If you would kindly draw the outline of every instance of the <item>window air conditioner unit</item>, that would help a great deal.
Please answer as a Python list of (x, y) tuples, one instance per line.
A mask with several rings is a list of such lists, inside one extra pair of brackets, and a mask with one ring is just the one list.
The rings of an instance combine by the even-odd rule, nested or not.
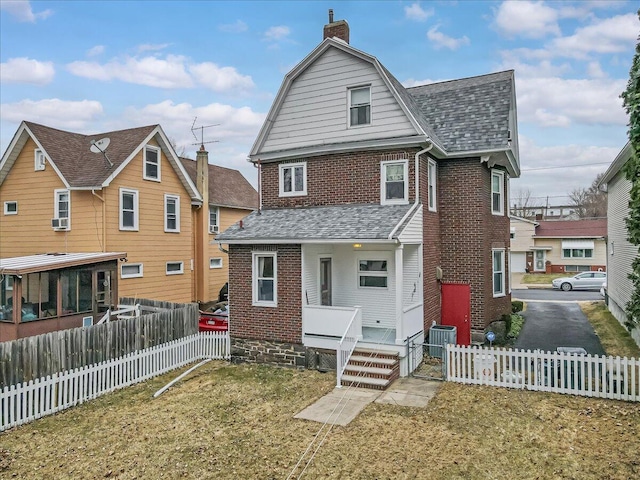
[(53, 218), (51, 221), (51, 225), (53, 229), (59, 230), (63, 230), (68, 228), (68, 218)]
[(210, 225), (209, 228), (209, 233), (213, 234), (218, 233), (219, 233), (219, 227), (216, 225)]

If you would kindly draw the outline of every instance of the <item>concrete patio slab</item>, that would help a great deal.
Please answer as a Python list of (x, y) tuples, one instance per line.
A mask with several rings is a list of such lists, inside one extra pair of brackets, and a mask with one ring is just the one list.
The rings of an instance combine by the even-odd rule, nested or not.
[(428, 403), (436, 394), (443, 382), (435, 381), (431, 381), (409, 377), (405, 377), (397, 380), (375, 400), (376, 403), (383, 404), (391, 404), (400, 406), (419, 407), (425, 407)]

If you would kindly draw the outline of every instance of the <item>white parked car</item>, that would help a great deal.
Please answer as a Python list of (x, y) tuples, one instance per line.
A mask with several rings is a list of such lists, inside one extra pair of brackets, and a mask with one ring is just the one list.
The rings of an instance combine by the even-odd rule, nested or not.
[(594, 271), (580, 273), (572, 277), (564, 277), (558, 278), (552, 281), (552, 287), (555, 289), (560, 289), (564, 291), (569, 291), (574, 289), (593, 290), (599, 290), (607, 278), (606, 272)]

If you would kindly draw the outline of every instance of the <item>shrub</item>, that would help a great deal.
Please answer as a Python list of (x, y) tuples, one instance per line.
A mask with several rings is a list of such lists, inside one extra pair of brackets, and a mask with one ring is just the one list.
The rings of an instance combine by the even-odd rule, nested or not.
[(523, 301), (515, 300), (511, 302), (512, 309), (512, 313), (517, 313), (523, 310)]
[(501, 320), (505, 322), (505, 331), (507, 334), (509, 333), (511, 329), (512, 319), (512, 315), (506, 314), (504, 315), (502, 315)]
[(515, 314), (510, 315), (510, 328), (508, 331), (507, 336), (514, 339), (518, 337), (520, 333), (524, 323), (524, 319), (521, 315)]

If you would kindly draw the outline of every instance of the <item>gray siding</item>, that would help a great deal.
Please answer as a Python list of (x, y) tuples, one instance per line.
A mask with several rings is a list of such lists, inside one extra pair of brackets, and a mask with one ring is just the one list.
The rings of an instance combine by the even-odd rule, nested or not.
[(624, 321), (623, 310), (631, 297), (633, 286), (628, 276), (631, 271), (631, 263), (638, 254), (638, 247), (631, 244), (627, 239), (627, 231), (624, 219), (626, 218), (629, 212), (628, 204), (630, 196), (631, 182), (625, 178), (624, 174), (621, 170), (607, 185), (608, 193), (608, 263), (607, 267), (608, 273), (607, 287), (610, 301), (615, 302), (619, 308), (617, 309), (617, 316), (619, 320)]
[[(277, 114), (261, 152), (267, 152), (326, 144), (362, 140), (399, 137), (418, 133), (409, 121), (373, 65), (334, 48), (330, 48), (294, 80)], [(348, 108), (347, 87), (371, 84), (372, 90), (371, 124), (363, 127), (348, 128)]]

